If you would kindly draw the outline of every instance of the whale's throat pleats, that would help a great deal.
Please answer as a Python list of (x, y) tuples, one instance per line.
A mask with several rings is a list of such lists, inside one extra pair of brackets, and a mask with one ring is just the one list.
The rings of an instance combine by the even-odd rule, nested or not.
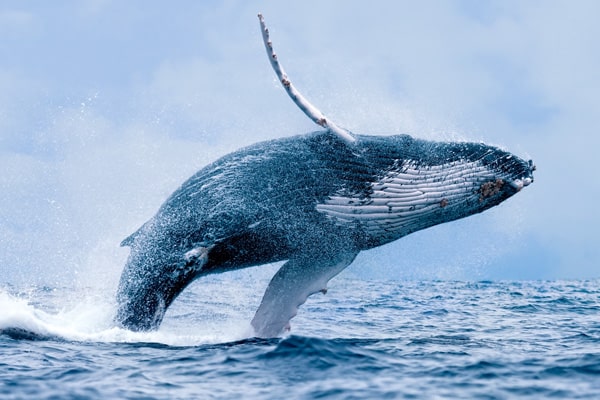
[(480, 185), (490, 179), (490, 171), (479, 161), (458, 161), (440, 165), (426, 166), (405, 160), (396, 170), (390, 171), (370, 185), (369, 195), (360, 194), (352, 195), (345, 193), (331, 196), (316, 207), (318, 211), (326, 215), (338, 225), (358, 228), (363, 230), (365, 234), (383, 244), (423, 228), (458, 218), (470, 206), (476, 207), (479, 196), (478, 192)]

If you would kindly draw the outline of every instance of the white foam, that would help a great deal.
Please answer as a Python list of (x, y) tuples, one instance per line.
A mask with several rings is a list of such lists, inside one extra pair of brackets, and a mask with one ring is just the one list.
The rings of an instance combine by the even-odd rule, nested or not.
[(112, 321), (115, 309), (114, 304), (97, 296), (85, 298), (77, 301), (75, 305), (67, 306), (57, 311), (51, 311), (43, 310), (35, 306), (27, 299), (9, 294), (6, 290), (0, 289), (0, 332), (21, 332), (29, 336), (43, 338), (54, 338), (70, 341), (80, 341), (114, 343), (157, 343), (176, 346), (191, 346), (203, 344), (231, 342), (249, 337), (248, 325), (239, 321), (231, 321), (220, 325), (218, 331), (208, 326), (197, 326), (187, 323), (184, 327), (171, 323), (167, 323), (157, 331), (151, 332), (135, 332), (115, 327)]

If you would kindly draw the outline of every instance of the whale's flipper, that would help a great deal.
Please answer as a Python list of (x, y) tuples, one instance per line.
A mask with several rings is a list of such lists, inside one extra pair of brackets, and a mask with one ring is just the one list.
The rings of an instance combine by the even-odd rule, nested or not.
[(283, 68), (274, 50), (272, 42), (262, 14), (258, 14), (263, 40), (268, 57), (275, 72), (279, 80), (290, 97), (299, 108), (315, 123), (327, 129), (348, 144), (353, 144), (356, 140), (353, 134), (349, 131), (338, 126), (333, 121), (329, 120), (297, 90), (288, 77)]
[(326, 290), (327, 282), (352, 263), (358, 252), (345, 252), (329, 257), (321, 257), (315, 258), (314, 255), (291, 259), (282, 266), (269, 283), (260, 305), (251, 323), (257, 337), (270, 338), (280, 335), (292, 317), (297, 314), (298, 307), (303, 304), (310, 295)]

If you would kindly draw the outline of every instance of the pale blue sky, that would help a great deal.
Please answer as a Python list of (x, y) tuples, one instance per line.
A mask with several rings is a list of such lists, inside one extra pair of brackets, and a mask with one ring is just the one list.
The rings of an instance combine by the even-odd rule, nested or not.
[(0, 271), (3, 281), (27, 282), (36, 279), (52, 283), (84, 275), (115, 283), (128, 252), (117, 244), (149, 217), (181, 182), (208, 162), (249, 143), (316, 130), (281, 90), (266, 59), (255, 14), (264, 13), (281, 61), (299, 89), (338, 124), (358, 133), (377, 134), (406, 133), (435, 140), (473, 140), (499, 145), (523, 157), (532, 157), (538, 166), (535, 183), (504, 204), (483, 214), (414, 234), (395, 243), (361, 255), (346, 274), (369, 278), (486, 279), (560, 279), (600, 277), (597, 202), (600, 192), (597, 121), (600, 111), (600, 30), (597, 25), (600, 3), (593, 1), (314, 1), (290, 2), (227, 1), (129, 2), (99, 0), (63, 2), (28, 1), (0, 5), (0, 200)]

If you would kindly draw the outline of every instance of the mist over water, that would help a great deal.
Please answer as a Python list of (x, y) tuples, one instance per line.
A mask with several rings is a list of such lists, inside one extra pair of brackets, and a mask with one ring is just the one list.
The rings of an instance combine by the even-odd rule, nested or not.
[[(210, 135), (176, 136), (181, 126), (174, 128), (167, 122), (178, 117), (167, 111), (161, 111), (161, 120), (155, 120), (160, 112), (154, 109), (133, 111), (129, 119), (122, 120), (113, 102), (128, 102), (122, 99), (103, 99), (101, 94), (84, 97), (64, 106), (51, 106), (44, 110), (30, 107), (30, 114), (49, 113), (31, 135), (28, 143), (21, 148), (17, 136), (3, 137), (9, 144), (0, 161), (6, 172), (0, 179), (3, 189), (0, 198), (2, 218), (0, 229), (3, 246), (0, 256), (5, 282), (59, 286), (114, 286), (129, 250), (118, 246), (120, 242), (153, 215), (169, 194), (197, 170), (221, 156), (242, 146), (271, 137), (278, 137), (311, 132), (311, 127), (294, 126), (276, 131), (259, 119), (254, 119), (232, 132), (223, 126), (217, 126)], [(446, 226), (436, 227), (360, 257), (353, 272), (365, 277), (418, 278), (459, 278), (470, 275), (491, 259), (507, 252), (520, 238), (522, 204), (512, 199), (500, 209)], [(471, 244), (456, 250), (456, 244), (466, 242)], [(398, 263), (398, 254), (408, 261)], [(430, 245), (431, 241), (436, 243), (435, 252)], [(448, 139), (442, 133), (437, 139)]]
[[(8, 282), (87, 286), (102, 283), (114, 286), (128, 253), (117, 244), (153, 215), (167, 196), (195, 171), (223, 155), (257, 141), (305, 133), (315, 129), (287, 97), (271, 71), (260, 39), (255, 2), (228, 6), (190, 5), (186, 13), (172, 7), (158, 12), (154, 7), (133, 11), (129, 5), (82, 5), (70, 11), (39, 6), (2, 12), (9, 50), (0, 68), (0, 167), (7, 172), (0, 177), (0, 263)], [(334, 121), (358, 133), (383, 134), (409, 133), (417, 137), (439, 140), (484, 140), (537, 160), (539, 143), (525, 132), (533, 127), (509, 126), (492, 106), (484, 112), (473, 104), (482, 91), (472, 79), (479, 76), (492, 94), (496, 86), (483, 77), (499, 71), (493, 62), (465, 64), (459, 56), (479, 53), (485, 44), (469, 41), (451, 51), (428, 30), (422, 45), (402, 33), (411, 26), (415, 35), (422, 28), (392, 22), (379, 6), (364, 10), (361, 18), (380, 21), (400, 43), (395, 47), (379, 36), (379, 29), (359, 31), (349, 29), (350, 23), (318, 25), (307, 7), (294, 7), (294, 11), (271, 3), (263, 10), (282, 61), (297, 86)], [(572, 277), (557, 270), (558, 257), (547, 257), (544, 268), (507, 268), (507, 261), (538, 259), (556, 248), (532, 224), (546, 194), (543, 162), (539, 168), (542, 180), (510, 201), (484, 214), (412, 235), (397, 243), (361, 256), (349, 272), (367, 278), (463, 279)], [(467, 26), (478, 31), (482, 10), (467, 12), (457, 6), (429, 17), (462, 27), (458, 30), (443, 30), (465, 39)], [(497, 50), (503, 60), (513, 60), (503, 44), (493, 41), (493, 33), (504, 28), (491, 23), (487, 46)], [(345, 8), (319, 5), (321, 11), (355, 22), (358, 15)], [(548, 128), (549, 117), (541, 113), (533, 132)], [(424, 9), (404, 6), (401, 14), (420, 16)], [(365, 50), (365, 57), (356, 58), (356, 45)], [(45, 56), (46, 68), (39, 68), (39, 55)], [(445, 65), (444, 71), (431, 72), (433, 65)], [(311, 20), (320, 30), (303, 28)], [(160, 41), (152, 27), (161, 26)], [(23, 51), (23, 43), (39, 53)], [(325, 39), (328, 52), (319, 51)], [(534, 104), (526, 103), (520, 109), (529, 110)], [(498, 9), (500, 21), (507, 16)], [(519, 29), (532, 29), (527, 23)]]

